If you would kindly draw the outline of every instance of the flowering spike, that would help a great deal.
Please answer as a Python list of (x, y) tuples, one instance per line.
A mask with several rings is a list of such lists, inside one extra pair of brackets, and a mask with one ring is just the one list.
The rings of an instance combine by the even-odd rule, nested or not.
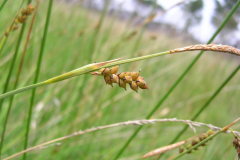
[(113, 67), (109, 70), (111, 70), (111, 74), (117, 74), (117, 73), (119, 66), (120, 65)]
[(125, 89), (126, 91), (126, 83), (122, 80), (124, 79), (119, 79), (119, 85), (120, 87)]
[(111, 76), (111, 81), (114, 83), (119, 83), (119, 77), (117, 75), (113, 74)]
[(130, 84), (131, 89), (137, 92), (138, 94), (138, 87), (135, 81), (132, 81)]
[(131, 83), (132, 81), (132, 77), (130, 76), (125, 76), (123, 79), (125, 83)]
[(112, 82), (110, 76), (104, 76), (104, 79), (106, 83), (107, 84), (111, 85), (113, 88)]

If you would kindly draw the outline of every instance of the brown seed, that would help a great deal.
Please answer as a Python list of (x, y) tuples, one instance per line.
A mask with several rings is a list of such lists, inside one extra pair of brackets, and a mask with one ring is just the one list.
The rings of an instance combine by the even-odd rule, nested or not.
[(125, 76), (123, 79), (125, 83), (131, 83), (132, 81), (132, 77), (130, 76)]
[(111, 73), (110, 74), (110, 69), (109, 68), (105, 68), (102, 73), (104, 75), (110, 75)]
[(30, 4), (27, 6), (27, 10), (28, 9), (32, 11), (36, 8)]
[(110, 76), (104, 76), (104, 79), (106, 83), (107, 84), (111, 85), (113, 88), (112, 83)]
[(121, 80), (122, 79), (125, 77), (125, 72), (122, 72), (118, 74), (118, 76)]
[(139, 73), (141, 72), (132, 72), (131, 75), (133, 81), (136, 81), (139, 76)]
[(125, 89), (126, 91), (126, 83), (122, 80), (124, 79), (119, 79), (119, 85), (120, 87)]
[(111, 70), (111, 74), (117, 74), (117, 73), (119, 66), (120, 65), (113, 67), (109, 70)]
[(117, 75), (113, 74), (111, 76), (111, 81), (114, 83), (119, 83), (119, 77)]
[(137, 92), (138, 94), (138, 87), (135, 81), (132, 81), (130, 84), (131, 89)]

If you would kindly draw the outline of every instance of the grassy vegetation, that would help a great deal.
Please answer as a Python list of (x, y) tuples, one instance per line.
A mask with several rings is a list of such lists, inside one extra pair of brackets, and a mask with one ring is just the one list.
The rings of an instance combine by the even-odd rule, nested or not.
[[(141, 89), (138, 94), (128, 88), (127, 92), (116, 85), (112, 88), (106, 85), (102, 77), (84, 75), (54, 84), (37, 88), (36, 91), (30, 128), (28, 147), (32, 146), (85, 129), (129, 120), (144, 119), (179, 77), (196, 56), (197, 52), (189, 52), (180, 54), (168, 55), (134, 63), (121, 65), (119, 71), (137, 71), (142, 68), (141, 75), (145, 78), (151, 91)], [(138, 38), (142, 28), (137, 30), (138, 34), (124, 40), (123, 35), (129, 35), (137, 28), (126, 28), (128, 22), (121, 21), (112, 16), (106, 15), (74, 5), (69, 4), (59, 1), (54, 1), (43, 56), (38, 82), (54, 77), (93, 62), (99, 62), (122, 57), (130, 58), (168, 50), (189, 45), (188, 41), (183, 43), (180, 37), (171, 37), (159, 31), (153, 33), (147, 30), (143, 34), (140, 42)], [(151, 118), (170, 118), (189, 119), (193, 117), (221, 84), (238, 65), (239, 58), (235, 56), (227, 56), (223, 53), (205, 52), (189, 72), (157, 111)], [(27, 154), (27, 159), (113, 159), (138, 126), (120, 126), (83, 135), (62, 141), (61, 144), (44, 149), (33, 151)], [(126, 159), (139, 159), (147, 152), (170, 143), (179, 132), (184, 128), (183, 124), (165, 122), (167, 123), (146, 124), (119, 158)], [(201, 122), (208, 123), (223, 127), (239, 117), (240, 88), (239, 83), (240, 74), (238, 72), (216, 97), (209, 106), (196, 120)], [(2, 157), (6, 157), (23, 150), (26, 130), (29, 104), (31, 97), (31, 90), (15, 96), (6, 131), (2, 152)], [(39, 6), (20, 77), (18, 88), (33, 84), (47, 14), (48, 2), (43, 0)], [(232, 159), (236, 158), (236, 152), (232, 146), (232, 136), (220, 135), (205, 147), (189, 155), (185, 155), (182, 159)], [(0, 91), (3, 91), (17, 42), (20, 29), (11, 33), (0, 55)], [(20, 8), (21, 2), (7, 1), (0, 13), (0, 39)], [(25, 31), (10, 81), (8, 92), (13, 89), (27, 35)], [(4, 123), (10, 98), (5, 98), (0, 118), (0, 127)], [(189, 128), (180, 139), (183, 140), (195, 135)], [(201, 127), (197, 129), (197, 134), (206, 132), (208, 128)], [(162, 159), (169, 157), (178, 151), (174, 150), (165, 154)], [(25, 29), (29, 29), (31, 16), (30, 16)], [(239, 130), (240, 125), (234, 125), (233, 130)], [(152, 39), (150, 35), (154, 35), (157, 39)], [(100, 18), (102, 23), (98, 25)], [(37, 4), (34, 0), (32, 5)]]

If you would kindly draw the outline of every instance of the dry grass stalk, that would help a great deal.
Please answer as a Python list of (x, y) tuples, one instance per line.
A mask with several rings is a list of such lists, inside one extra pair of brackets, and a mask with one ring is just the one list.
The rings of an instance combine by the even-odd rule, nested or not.
[[(181, 120), (174, 118), (170, 119), (155, 119), (145, 120), (147, 119), (142, 120), (138, 120), (125, 122), (117, 123), (109, 125), (103, 126), (93, 127), (90, 129), (89, 129), (82, 131), (81, 130), (70, 135), (69, 135), (59, 138), (52, 140), (28, 149), (22, 151), (4, 159), (4, 160), (8, 160), (18, 156), (27, 152), (29, 152), (43, 147), (44, 146), (60, 141), (76, 136), (91, 132), (103, 129), (119, 126), (124, 125), (139, 125), (150, 124), (154, 124), (154, 122), (181, 122), (190, 125), (191, 128), (193, 128), (193, 126), (206, 126), (214, 130), (221, 130), (221, 128), (214, 126), (210, 124), (204, 124), (204, 123), (187, 120)], [(239, 136), (240, 136), (240, 133), (235, 131), (234, 132), (235, 134)], [(232, 133), (229, 130), (225, 132), (228, 133)]]
[(188, 51), (200, 50), (209, 51), (226, 52), (237, 55), (239, 56), (240, 54), (240, 50), (231, 46), (225, 45), (218, 44), (220, 45), (212, 44), (200, 44), (198, 45), (194, 45), (181, 48), (179, 48), (172, 50), (168, 51), (171, 53), (169, 54), (174, 53)]

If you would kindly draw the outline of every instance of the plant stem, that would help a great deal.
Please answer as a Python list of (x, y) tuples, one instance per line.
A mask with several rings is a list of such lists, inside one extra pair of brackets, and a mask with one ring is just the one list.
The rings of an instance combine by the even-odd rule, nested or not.
[[(189, 71), (196, 62), (201, 56), (204, 52), (205, 51), (201, 51), (195, 58), (183, 73), (172, 86), (169, 90), (157, 104), (153, 109), (147, 116), (146, 119), (148, 119), (154, 114), (157, 109), (161, 107), (162, 103), (167, 99), (170, 94), (181, 81)], [(237, 3), (219, 27), (208, 42), (208, 44), (212, 42), (218, 34), (226, 24), (233, 14), (236, 11), (240, 4), (240, 0)], [(141, 129), (144, 126), (139, 126), (136, 130), (124, 145), (120, 150), (117, 155), (114, 159), (118, 159), (123, 152)]]
[[(42, 59), (43, 54), (46, 41), (48, 29), (51, 13), (52, 8), (53, 0), (49, 0), (49, 2), (47, 16), (45, 24), (44, 32), (39, 55), (37, 66), (36, 75), (35, 73), (34, 83), (37, 83), (41, 65)], [(24, 150), (27, 148), (28, 140), (30, 125), (32, 114), (32, 110), (34, 102), (36, 86), (32, 91), (32, 96), (30, 102), (30, 106), (28, 114), (27, 126), (26, 133), (25, 137)], [(24, 152), (23, 159), (24, 160), (25, 160), (27, 155)], [(42, 83), (38, 83), (39, 86)]]

